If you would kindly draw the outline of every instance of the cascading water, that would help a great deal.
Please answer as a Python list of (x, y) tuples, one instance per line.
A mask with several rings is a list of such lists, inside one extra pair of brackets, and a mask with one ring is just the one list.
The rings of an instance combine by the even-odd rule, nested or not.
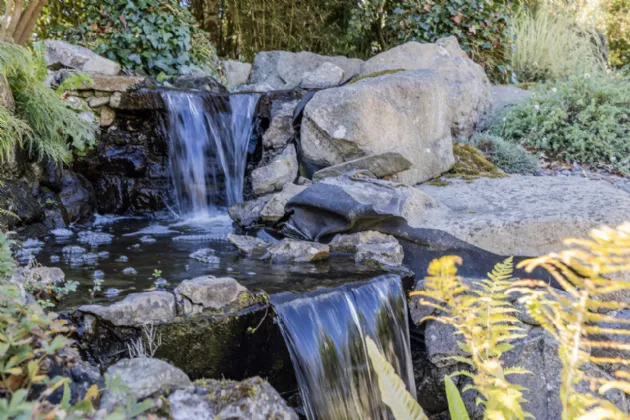
[(376, 375), (370, 364), (365, 340), (365, 336), (371, 337), (415, 397), (415, 387), (410, 348), (406, 301), (401, 281), (398, 276), (388, 275), (357, 285), (347, 285), (339, 289), (288, 299), (282, 295), (272, 298), (282, 333), (288, 346), (296, 374), (305, 411), (309, 420), (322, 420), (391, 419), (391, 414), (381, 399)]
[(249, 143), (253, 127), (253, 117), (260, 94), (223, 96), (197, 92), (177, 91), (162, 91), (162, 96), (166, 105), (168, 114), (167, 127), (170, 146), (169, 150), (171, 173), (178, 207), (181, 216), (200, 218), (206, 217), (215, 211), (219, 205), (228, 205), (242, 201), (245, 170)]

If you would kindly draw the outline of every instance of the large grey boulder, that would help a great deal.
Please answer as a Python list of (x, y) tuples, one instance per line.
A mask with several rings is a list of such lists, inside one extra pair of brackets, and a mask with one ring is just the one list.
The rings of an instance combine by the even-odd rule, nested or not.
[(0, 106), (7, 108), (13, 112), (15, 105), (14, 98), (7, 79), (5, 75), (0, 74)]
[(266, 420), (272, 419), (281, 420), (298, 420), (297, 414), (288, 407), (286, 403), (273, 387), (267, 382), (258, 377), (253, 377), (240, 382), (227, 380), (207, 380), (197, 381), (195, 387), (177, 390), (168, 397), (168, 401), (171, 411), (171, 415), (174, 420), (207, 420), (221, 419)]
[(586, 237), (591, 230), (602, 225), (616, 226), (630, 219), (630, 195), (603, 181), (596, 181), (578, 177), (561, 177), (510, 176), (503, 178), (481, 178), (471, 182), (457, 180), (444, 187), (425, 185), (418, 186), (421, 190), (450, 209), (448, 213), (438, 218), (417, 222), (410, 220), (410, 226), (436, 229), (447, 233), (469, 244), (498, 255), (537, 256), (563, 249), (563, 239), (575, 237)]
[(114, 76), (118, 75), (121, 70), (121, 66), (117, 63), (96, 54), (90, 50), (81, 46), (73, 45), (61, 40), (44, 40), (46, 56), (46, 61), (49, 69), (58, 70), (65, 68), (73, 69), (85, 72)]
[(78, 311), (82, 313), (92, 315), (109, 322), (115, 326), (140, 326), (151, 323), (159, 323), (172, 321), (176, 316), (175, 298), (171, 293), (160, 291), (153, 292), (135, 293), (129, 295), (123, 300), (107, 306), (97, 305), (85, 305), (78, 308)]
[(300, 241), (286, 238), (268, 247), (268, 251), (271, 256), (271, 261), (275, 263), (304, 262), (313, 262), (328, 259), (330, 250), (328, 245), (321, 244), (316, 242)]
[(222, 62), (224, 71), (227, 81), (228, 86), (232, 87), (246, 84), (249, 78), (251, 72), (252, 66), (250, 63), (246, 63), (234, 60), (226, 60)]
[(303, 78), (300, 86), (305, 89), (323, 89), (338, 86), (344, 78), (344, 70), (332, 63), (328, 62), (324, 62), (312, 72), (305, 74)]
[(339, 56), (335, 57), (323, 56), (308, 52), (301, 52), (297, 53), (282, 51), (270, 51), (268, 52), (261, 52), (256, 55), (253, 64), (252, 72), (250, 76), (249, 83), (255, 85), (259, 85), (266, 84), (275, 90), (292, 89), (299, 87), (304, 78), (307, 74), (315, 71), (323, 64), (327, 62), (332, 64), (342, 69), (343, 73), (342, 83), (360, 73), (364, 61), (357, 59), (353, 59)]
[(241, 235), (229, 234), (228, 239), (240, 252), (246, 255), (256, 257), (262, 257), (266, 255), (269, 244), (265, 241), (256, 237), (248, 236)]
[(392, 152), (386, 152), (367, 156), (352, 160), (322, 169), (313, 174), (313, 180), (318, 180), (329, 177), (335, 177), (351, 171), (360, 170), (364, 170), (368, 171), (378, 178), (382, 178), (412, 169), (413, 163), (400, 153)]
[(361, 74), (367, 75), (388, 70), (404, 69), (409, 70), (415, 69), (434, 70), (443, 80), (448, 92), (448, 101), (454, 116), (452, 128), (453, 136), (457, 137), (464, 136), (469, 137), (488, 111), (491, 99), (491, 85), (482, 67), (469, 59), (460, 47), (456, 38), (452, 36), (441, 39), (434, 43), (427, 43), (409, 42), (379, 54), (365, 62)]
[(265, 195), (255, 199), (232, 205), (228, 209), (229, 216), (237, 223), (241, 226), (246, 227), (251, 225), (259, 221), (261, 217), (261, 213), (267, 204), (273, 197), (273, 195)]
[(248, 302), (251, 294), (245, 287), (238, 283), (235, 279), (227, 277), (221, 278), (216, 278), (212, 276), (206, 276), (184, 281), (175, 289), (175, 294), (178, 302), (179, 310), (182, 315), (189, 316), (201, 313), (206, 311), (219, 312), (231, 309), (237, 309), (244, 298)]
[(301, 130), (301, 145), (304, 158), (317, 165), (331, 166), (371, 155), (392, 152), (400, 153), (413, 163), (413, 168), (395, 175), (394, 179), (411, 185), (428, 180), (448, 170), (454, 162), (450, 129), (452, 118), (452, 112), (449, 107), (447, 90), (441, 77), (435, 72), (424, 70), (415, 70), (365, 79), (355, 83), (336, 88), (318, 91), (305, 107)]
[(132, 395), (139, 401), (157, 394), (167, 392), (175, 389), (189, 387), (193, 384), (184, 372), (168, 363), (158, 359), (143, 357), (142, 358), (124, 359), (111, 366), (107, 369), (106, 373), (113, 378), (118, 378), (121, 384), (129, 388), (124, 394), (118, 394), (114, 391), (107, 389), (102, 396), (100, 404), (100, 409), (111, 410), (116, 406), (125, 402), (127, 395)]
[(286, 232), (311, 240), (319, 240), (329, 238), (338, 233), (357, 232), (364, 230), (372, 230), (380, 224), (417, 218), (416, 222), (420, 223), (426, 219), (438, 218), (447, 211), (438, 201), (421, 192), (416, 188), (389, 181), (373, 179), (353, 173), (334, 178), (327, 178), (310, 186), (304, 191), (291, 199), (284, 208), (292, 214), (285, 226)]
[(299, 168), (295, 146), (291, 144), (278, 156), (270, 163), (254, 170), (251, 175), (253, 191), (257, 195), (261, 195), (281, 190), (286, 184), (291, 183), (297, 178)]

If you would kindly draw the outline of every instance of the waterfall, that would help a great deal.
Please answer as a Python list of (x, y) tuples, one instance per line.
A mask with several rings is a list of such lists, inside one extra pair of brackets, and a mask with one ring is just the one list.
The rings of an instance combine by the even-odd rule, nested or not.
[(272, 300), (285, 341), (289, 349), (305, 411), (309, 420), (324, 420), (391, 419), (391, 414), (382, 401), (376, 375), (372, 369), (367, 354), (365, 335), (372, 338), (406, 384), (409, 391), (415, 396), (415, 387), (411, 357), (406, 302), (401, 280), (397, 275), (382, 276), (365, 283), (347, 285), (337, 289), (287, 299), (285, 295), (273, 296)]
[(238, 95), (224, 96), (199, 92), (177, 91), (161, 91), (167, 110), (167, 119), (166, 124), (169, 141), (169, 153), (171, 173), (176, 201), (181, 216), (204, 217), (215, 211), (218, 206), (242, 202), (245, 170), (249, 143), (253, 128), (253, 117), (260, 95)]

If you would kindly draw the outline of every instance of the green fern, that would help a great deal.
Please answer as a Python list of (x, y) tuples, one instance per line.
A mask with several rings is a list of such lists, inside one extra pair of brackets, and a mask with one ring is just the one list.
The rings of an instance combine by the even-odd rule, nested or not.
[[(6, 110), (0, 117), (0, 122), (13, 130), (14, 138), (8, 133), (0, 134), (0, 151), (5, 155), (13, 146), (22, 142), (28, 151), (40, 157), (47, 156), (58, 162), (70, 162), (72, 155), (67, 143), (70, 139), (73, 147), (82, 151), (94, 144), (96, 127), (94, 123), (85, 120), (53, 91), (45, 86), (43, 81), (47, 74), (41, 45), (36, 45), (34, 53), (25, 48), (5, 42), (0, 42), (0, 70), (7, 78), (15, 99), (15, 118), (9, 120)], [(24, 123), (17, 123), (17, 118)]]
[(380, 352), (376, 344), (371, 338), (366, 336), (367, 351), (373, 368), (378, 377), (378, 382), (382, 400), (390, 409), (396, 420), (429, 420), (421, 407), (407, 390), (405, 384), (397, 374), (391, 365)]
[(469, 420), (469, 417), (460, 393), (456, 386), (448, 374), (445, 378), (445, 386), (449, 410), (450, 415), (452, 420)]
[(16, 145), (21, 146), (23, 143), (24, 139), (32, 139), (32, 130), (26, 122), (16, 117), (8, 108), (0, 106), (0, 163), (4, 163), (11, 157), (14, 152)]

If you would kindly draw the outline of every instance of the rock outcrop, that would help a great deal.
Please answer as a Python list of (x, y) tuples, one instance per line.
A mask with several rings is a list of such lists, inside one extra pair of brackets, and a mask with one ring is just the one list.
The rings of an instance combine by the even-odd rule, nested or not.
[(283, 51), (259, 52), (254, 59), (252, 71), (249, 80), (250, 84), (259, 85), (266, 84), (272, 89), (281, 90), (298, 88), (307, 75), (307, 79), (313, 78), (313, 74), (323, 63), (329, 63), (343, 70), (343, 76), (339, 82), (343, 83), (360, 73), (363, 64), (362, 60), (343, 57), (329, 57), (307, 52), (296, 53)]
[(448, 93), (442, 78), (435, 72), (427, 70), (415, 70), (365, 79), (341, 87), (320, 91), (306, 104), (301, 129), (301, 146), (303, 157), (314, 164), (326, 167), (376, 154), (398, 152), (415, 165), (409, 170), (393, 175), (393, 179), (411, 185), (425, 181), (448, 170), (454, 162), (450, 129), (452, 118), (452, 112), (449, 107)]
[(98, 55), (86, 48), (59, 40), (44, 40), (47, 66), (52, 70), (59, 70), (65, 68), (77, 70), (84, 72), (115, 76), (119, 74), (121, 70), (121, 66), (117, 63)]
[(408, 70), (433, 70), (443, 81), (448, 93), (448, 103), (453, 113), (452, 132), (454, 137), (469, 137), (481, 122), (489, 110), (491, 99), (491, 86), (483, 68), (467, 57), (465, 52), (461, 49), (456, 38), (453, 36), (440, 39), (434, 43), (427, 43), (409, 42), (379, 54), (365, 62), (361, 72), (363, 76), (389, 70), (403, 69)]
[(291, 183), (298, 177), (298, 164), (296, 150), (294, 145), (289, 145), (282, 153), (267, 165), (259, 167), (253, 171), (251, 175), (253, 191), (257, 195), (261, 195), (281, 190), (286, 184)]
[(224, 71), (227, 81), (228, 86), (233, 87), (246, 84), (249, 78), (252, 68), (252, 64), (233, 60), (226, 60), (222, 62)]

